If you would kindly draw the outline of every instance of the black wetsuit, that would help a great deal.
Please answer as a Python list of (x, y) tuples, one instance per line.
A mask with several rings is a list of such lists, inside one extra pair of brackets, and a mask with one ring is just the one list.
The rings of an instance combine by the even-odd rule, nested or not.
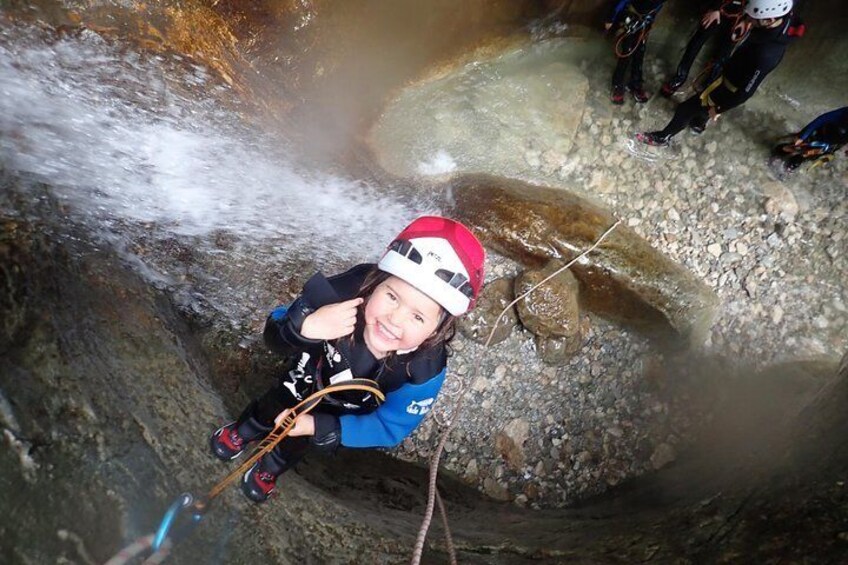
[(695, 32), (687, 44), (680, 62), (676, 70), (675, 77), (682, 83), (688, 77), (691, 67), (700, 51), (709, 39), (716, 37), (718, 41), (706, 83), (710, 83), (718, 77), (724, 64), (731, 55), (736, 44), (736, 40), (733, 36), (733, 30), (744, 16), (744, 0), (721, 0), (712, 6), (708, 12), (715, 11), (721, 11), (720, 19), (718, 23), (706, 27), (700, 22)]
[(726, 63), (721, 76), (700, 93), (694, 95), (678, 106), (672, 119), (666, 127), (656, 134), (667, 138), (675, 135), (691, 123), (706, 123), (711, 108), (718, 114), (725, 112), (742, 104), (754, 94), (762, 82), (781, 62), (792, 36), (790, 32), (791, 18), (786, 16), (777, 27), (769, 28), (754, 27)]
[(447, 351), (444, 344), (378, 359), (368, 350), (363, 338), (364, 320), (360, 314), (354, 333), (348, 338), (329, 341), (308, 339), (299, 334), (303, 320), (321, 306), (355, 298), (367, 275), (377, 266), (363, 263), (329, 279), (318, 273), (306, 283), (302, 294), (290, 305), (276, 308), (265, 322), (264, 339), (271, 350), (293, 360), (276, 385), (249, 405), (238, 418), (240, 423), (250, 418), (270, 430), (277, 415), (328, 384), (339, 383), (351, 378), (367, 378), (375, 381), (387, 399), (381, 405), (369, 394), (353, 391), (326, 396), (314, 411), (315, 436), (287, 437), (268, 455), (268, 466), (278, 474), (292, 468), (312, 446), (332, 451), (339, 445), (347, 447), (390, 447), (396, 445), (414, 430), (430, 410), (438, 394), (446, 374)]
[(628, 66), (630, 67), (630, 79), (627, 85), (641, 89), (643, 80), (643, 65), (647, 41), (654, 19), (664, 4), (664, 0), (618, 0), (613, 7), (607, 21), (612, 24), (616, 39), (618, 61), (613, 73), (612, 82), (613, 87), (623, 87)]

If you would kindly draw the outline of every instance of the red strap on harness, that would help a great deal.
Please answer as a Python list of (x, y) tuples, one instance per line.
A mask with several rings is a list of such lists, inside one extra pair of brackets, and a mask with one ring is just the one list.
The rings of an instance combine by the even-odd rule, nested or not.
[(806, 26), (802, 22), (801, 24), (790, 26), (788, 30), (788, 36), (793, 37), (799, 37), (797, 38), (803, 37), (806, 31)]

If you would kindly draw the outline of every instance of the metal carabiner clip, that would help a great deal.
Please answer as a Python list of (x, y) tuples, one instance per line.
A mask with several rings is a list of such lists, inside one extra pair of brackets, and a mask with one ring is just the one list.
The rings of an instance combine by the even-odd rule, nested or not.
[[(183, 493), (173, 502), (166, 512), (152, 542), (151, 547), (154, 553), (160, 549), (180, 512), (194, 504), (194, 497), (189, 493)], [(196, 512), (192, 514), (192, 527), (202, 519), (202, 513)]]

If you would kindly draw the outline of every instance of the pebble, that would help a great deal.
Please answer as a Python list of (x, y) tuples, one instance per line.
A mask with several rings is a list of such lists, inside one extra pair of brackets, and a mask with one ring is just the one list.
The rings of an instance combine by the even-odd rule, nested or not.
[(819, 329), (823, 329), (828, 328), (830, 324), (827, 318), (823, 316), (816, 316), (813, 320), (813, 326)]
[(717, 258), (721, 256), (722, 252), (722, 247), (719, 243), (714, 243), (707, 246), (707, 251), (712, 255)]
[(668, 219), (672, 221), (676, 222), (680, 220), (680, 216), (677, 210), (673, 207), (668, 210), (667, 215)]

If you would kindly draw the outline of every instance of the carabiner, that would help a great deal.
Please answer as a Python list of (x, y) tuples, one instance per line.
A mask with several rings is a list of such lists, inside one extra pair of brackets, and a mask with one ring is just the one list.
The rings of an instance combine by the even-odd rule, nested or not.
[[(184, 509), (192, 505), (194, 498), (190, 493), (183, 493), (173, 502), (166, 512), (160, 525), (154, 537), (151, 547), (154, 553), (158, 551), (165, 540), (178, 514)], [(196, 522), (200, 520), (201, 515), (194, 514), (192, 519)]]

